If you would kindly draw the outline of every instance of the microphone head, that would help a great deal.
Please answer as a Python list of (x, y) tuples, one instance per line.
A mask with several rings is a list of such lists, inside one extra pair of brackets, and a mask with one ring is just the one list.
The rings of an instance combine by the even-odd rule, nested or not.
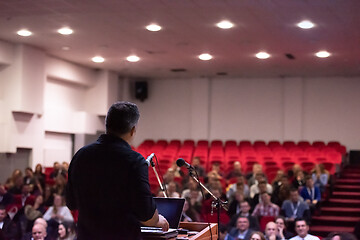
[(179, 158), (179, 160), (178, 158), (176, 162), (177, 166), (181, 167), (185, 165), (185, 160), (181, 158)]

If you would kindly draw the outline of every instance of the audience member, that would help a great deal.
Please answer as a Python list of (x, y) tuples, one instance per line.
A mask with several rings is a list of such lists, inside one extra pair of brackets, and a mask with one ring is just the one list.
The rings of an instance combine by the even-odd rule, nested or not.
[(45, 187), (45, 184), (46, 176), (43, 172), (43, 169), (41, 164), (37, 164), (35, 168), (34, 176), (40, 184), (44, 192)]
[(299, 218), (295, 220), (295, 229), (297, 234), (298, 235), (294, 237), (289, 240), (320, 240), (319, 238), (310, 234), (308, 234), (309, 229), (309, 225), (308, 225), (306, 220), (301, 218)]
[(24, 206), (28, 204), (32, 205), (34, 203), (35, 197), (34, 195), (31, 195), (31, 186), (27, 184), (23, 184), (21, 190), (21, 202), (22, 206)]
[(223, 179), (223, 175), (225, 175), (221, 172), (220, 168), (220, 164), (217, 162), (213, 162), (211, 166), (211, 170), (208, 172), (207, 176), (208, 178), (212, 178), (216, 179), (221, 180)]
[(241, 165), (242, 164), (238, 161), (235, 161), (233, 164), (233, 169), (226, 175), (226, 179), (229, 179), (227, 180), (238, 177), (243, 176)]
[(274, 179), (272, 183), (273, 190), (274, 190), (282, 184), (281, 179), (282, 181), (283, 176), (286, 176), (283, 170), (278, 170)]
[(190, 198), (185, 198), (185, 201), (182, 214), (181, 221), (186, 222), (197, 222), (201, 221), (199, 212), (192, 207), (191, 203)]
[(257, 204), (252, 214), (252, 216), (262, 217), (265, 216), (271, 216), (275, 218), (276, 217), (280, 214), (279, 213), (280, 207), (275, 204), (271, 202), (271, 196), (266, 192), (261, 194), (261, 198), (262, 202)]
[(248, 201), (245, 200), (240, 203), (240, 212), (232, 216), (228, 224), (228, 228), (230, 229), (236, 226), (237, 220), (240, 217), (247, 217), (249, 221), (250, 226), (248, 226), (252, 229), (257, 231), (260, 230), (260, 226), (259, 223), (258, 218), (251, 215), (250, 210), (251, 209), (250, 205)]
[(305, 185), (305, 179), (304, 179), (305, 177), (304, 172), (301, 170), (296, 170), (298, 171), (294, 172), (294, 178), (292, 182), (293, 187), (294, 187), (299, 190)]
[(7, 239), (20, 239), (21, 235), (21, 231), (19, 225), (14, 221), (10, 219), (4, 206), (2, 205), (0, 205), (0, 238)]
[(245, 182), (244, 176), (242, 175), (240, 175), (236, 177), (236, 183), (231, 184), (228, 188), (226, 195), (230, 202), (234, 199), (235, 195), (234, 196), (235, 192), (241, 192), (245, 198), (248, 198), (250, 194), (250, 190), (248, 186)]
[(301, 196), (304, 200), (309, 206), (310, 210), (312, 214), (316, 211), (315, 210), (319, 208), (321, 197), (320, 189), (316, 186), (314, 186), (314, 183), (312, 178), (309, 174), (305, 179), (306, 183), (306, 186), (302, 188), (301, 192), (300, 193)]
[(257, 163), (253, 165), (252, 169), (252, 173), (247, 177), (248, 181), (246, 182), (248, 182), (248, 186), (250, 187), (255, 184), (257, 184), (257, 182), (256, 175), (258, 174), (262, 174), (262, 176), (264, 176), (263, 174), (262, 165)]
[(49, 176), (51, 179), (55, 179), (58, 175), (61, 175), (66, 178), (66, 174), (62, 168), (62, 167), (59, 162), (54, 162), (53, 167), (53, 171), (51, 172)]
[(323, 164), (321, 162), (320, 164), (316, 164), (314, 170), (313, 170), (311, 175), (315, 186), (316, 186), (321, 190), (319, 191), (324, 192), (326, 188), (326, 186), (329, 180), (329, 172), (325, 169)]
[(324, 239), (329, 240), (357, 240), (357, 238), (354, 234), (346, 232), (332, 232), (330, 233), (329, 233), (327, 237)]
[(51, 187), (48, 185), (45, 186), (43, 197), (44, 195), (44, 204), (46, 207), (50, 207), (53, 204), (54, 200), (54, 195), (53, 195)]
[(183, 190), (181, 197), (187, 199), (185, 198), (189, 198), (190, 204), (193, 208), (195, 208), (197, 212), (200, 212), (202, 202), (203, 198), (197, 182), (191, 178), (190, 177), (188, 184), (188, 188)]
[(266, 188), (266, 192), (269, 192), (267, 193), (272, 194), (273, 189), (271, 185), (268, 183), (267, 182), (264, 174), (262, 173), (257, 173), (256, 175), (256, 179), (254, 184), (250, 187), (250, 198), (254, 198), (254, 196), (258, 193), (260, 193), (260, 186), (258, 186), (260, 182), (263, 183), (265, 182)]
[(201, 165), (200, 157), (194, 157), (192, 161), (192, 165), (200, 178), (205, 178), (206, 176), (206, 172), (205, 170)]
[(265, 237), (263, 233), (258, 231), (254, 232), (253, 232), (250, 237), (250, 240), (265, 240)]
[(272, 196), (272, 202), (278, 205), (278, 206), (282, 206), (282, 204), (285, 200), (289, 199), (290, 195), (290, 191), (291, 187), (287, 177), (286, 175), (282, 175), (278, 182), (275, 185)]
[(284, 201), (281, 208), (282, 210), (282, 214), (284, 215), (290, 231), (294, 231), (294, 222), (296, 218), (302, 218), (308, 220), (306, 221), (310, 220), (310, 214), (309, 207), (305, 202), (300, 199), (298, 191), (295, 187), (290, 190), (290, 199)]
[(54, 179), (55, 180), (55, 184), (52, 186), (51, 190), (52, 194), (57, 194), (63, 196), (65, 196), (66, 182), (67, 184), (66, 176), (65, 178), (62, 174), (58, 174)]
[(235, 192), (235, 197), (234, 199), (230, 201), (229, 206), (228, 214), (230, 217), (230, 218), (234, 215), (239, 213), (241, 210), (241, 208), (240, 203), (244, 201), (245, 199), (244, 194), (243, 196), (243, 191), (240, 190)]
[(5, 207), (13, 202), (13, 198), (12, 194), (7, 191), (4, 186), (0, 184), (0, 205), (6, 206)]
[(14, 181), (11, 188), (7, 191), (10, 193), (14, 195), (17, 195), (22, 194), (23, 179), (22, 175), (14, 179)]
[(34, 205), (29, 204), (25, 205), (24, 210), (23, 208), (24, 214), (24, 218), (22, 218), (22, 226), (23, 226), (25, 230), (23, 231), (27, 232), (31, 231), (31, 229), (34, 223), (35, 219), (42, 217), (46, 210), (43, 204), (43, 199), (42, 195), (37, 195), (34, 202)]
[(58, 231), (58, 236), (57, 240), (72, 240), (76, 239), (76, 237), (73, 224), (72, 222), (63, 222), (59, 224)]
[[(166, 187), (166, 191), (167, 197), (174, 198), (179, 198), (180, 196), (180, 195), (177, 191), (177, 186), (175, 182), (173, 181), (171, 182), (169, 182)], [(160, 189), (158, 196), (161, 197), (165, 197), (163, 192)]]
[[(267, 191), (267, 193), (271, 194), (271, 192), (269, 188), (269, 184), (263, 179), (257, 184), (257, 193), (251, 199), (251, 205), (253, 209), (254, 209), (257, 204), (262, 202), (261, 198), (261, 194), (266, 193)], [(256, 187), (254, 184), (252, 187)]]
[(237, 220), (236, 227), (232, 228), (226, 236), (225, 239), (230, 240), (236, 240), (240, 239), (245, 240), (250, 240), (253, 230), (249, 228), (250, 224), (249, 223), (249, 219), (246, 217), (240, 216)]
[[(16, 183), (16, 182), (20, 182), (17, 180), (20, 179), (22, 184), (23, 176), (21, 170), (17, 169), (15, 169), (12, 174), (10, 178), (8, 178), (4, 186), (5, 186), (5, 188), (9, 190), (10, 189), (14, 187)], [(17, 193), (15, 194), (19, 194), (21, 193)]]
[(279, 216), (275, 218), (275, 222), (277, 225), (278, 235), (279, 239), (283, 240), (292, 238), (294, 235), (293, 233), (288, 231), (287, 228), (285, 218), (283, 216)]
[(72, 215), (68, 207), (64, 206), (63, 197), (55, 193), (53, 206), (50, 207), (45, 213), (43, 217), (47, 222), (48, 224), (48, 233), (51, 238), (57, 235), (57, 231), (59, 223), (64, 221), (73, 222), (74, 220)]
[[(45, 219), (43, 218), (38, 218), (34, 221), (33, 225), (32, 225), (30, 230), (24, 234), (23, 235), (22, 240), (33, 240), (32, 233), (33, 226), (37, 225), (39, 224), (44, 226), (45, 230), (47, 229), (48, 225)], [(54, 239), (50, 239), (45, 237), (45, 239), (49, 240), (53, 240)]]
[(268, 240), (280, 240), (279, 236), (278, 235), (278, 231), (277, 224), (275, 222), (271, 221), (267, 223), (265, 229), (265, 239)]
[(46, 229), (44, 225), (42, 224), (34, 224), (33, 228), (32, 229), (32, 234), (33, 240), (45, 240), (47, 235)]

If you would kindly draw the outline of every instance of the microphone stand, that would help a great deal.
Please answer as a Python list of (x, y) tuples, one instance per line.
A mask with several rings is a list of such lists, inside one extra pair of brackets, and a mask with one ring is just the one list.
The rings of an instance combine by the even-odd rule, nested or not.
[(225, 202), (223, 201), (219, 198), (214, 195), (207, 187), (202, 184), (196, 176), (194, 176), (193, 171), (194, 170), (193, 167), (188, 167), (189, 173), (190, 176), (206, 191), (207, 191), (214, 200), (214, 205), (217, 209), (217, 215), (218, 233), (218, 238), (216, 239), (220, 240), (220, 234), (219, 230), (220, 222), (220, 213), (221, 207), (227, 211), (228, 211), (228, 203), (226, 200)]
[(150, 165), (153, 169), (154, 172), (159, 184), (160, 188), (163, 193), (165, 197), (166, 199), (167, 197), (166, 192), (164, 187), (159, 177), (159, 176), (155, 167), (155, 165), (152, 159), (150, 161)]

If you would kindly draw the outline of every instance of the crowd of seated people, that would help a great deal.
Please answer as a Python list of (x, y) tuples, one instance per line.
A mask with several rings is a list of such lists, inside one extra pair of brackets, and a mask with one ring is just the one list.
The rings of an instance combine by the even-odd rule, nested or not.
[(67, 179), (67, 175), (68, 163), (65, 162), (62, 164), (55, 162), (52, 171), (46, 175), (41, 164), (37, 164), (34, 171), (28, 167), (23, 172), (19, 169), (14, 170), (12, 174), (4, 184), (0, 184), (0, 239), (22, 240), (39, 239), (55, 240), (56, 239), (66, 239), (70, 240), (76, 238), (73, 213), (65, 206), (65, 190)]
[[(330, 178), (329, 174), (320, 163), (312, 171), (306, 172), (297, 164), (288, 173), (280, 169), (270, 183), (267, 175), (262, 170), (262, 165), (254, 164), (251, 172), (243, 172), (240, 162), (235, 162), (231, 171), (223, 172), (217, 163), (213, 163), (208, 173), (202, 165), (200, 159), (195, 157), (192, 163), (196, 171), (196, 175), (212, 193), (223, 201), (228, 202), (229, 210), (220, 209), (220, 223), (224, 234), (229, 240), (235, 234), (248, 237), (251, 235), (242, 232), (247, 229), (254, 231), (264, 231), (264, 239), (273, 239), (272, 229), (276, 223), (276, 239), (288, 239), (296, 234), (295, 220), (301, 218), (310, 221), (312, 215), (317, 214), (321, 201), (321, 196)], [(65, 188), (67, 180), (67, 164), (54, 163), (52, 173), (45, 174), (40, 163), (36, 167), (34, 172), (31, 168), (26, 168), (24, 173), (17, 168), (4, 184), (0, 184), (0, 234), (6, 239), (36, 239), (35, 234), (45, 235), (47, 239), (75, 239), (74, 214), (65, 205)], [(196, 181), (189, 175), (187, 170), (179, 167), (174, 163), (166, 172), (163, 177), (166, 187), (166, 196), (171, 197), (182, 197), (186, 199), (182, 217), (182, 221), (205, 222), (217, 222), (217, 211), (210, 194), (202, 189)], [(164, 197), (164, 192), (159, 189), (157, 196)], [(37, 223), (37, 219), (42, 219), (46, 224)], [(265, 232), (268, 227), (268, 234)]]
[[(263, 231), (265, 239), (269, 239), (264, 231), (268, 222), (274, 223), (269, 225), (272, 227), (277, 224), (278, 237), (275, 239), (287, 239), (296, 235), (295, 220), (301, 218), (309, 222), (314, 214), (318, 214), (317, 210), (320, 206), (322, 193), (325, 189), (327, 182), (330, 178), (328, 173), (321, 164), (316, 165), (312, 171), (306, 172), (298, 165), (294, 165), (292, 169), (287, 172), (279, 170), (273, 180), (269, 182), (268, 177), (262, 170), (262, 165), (254, 163), (252, 172), (243, 172), (239, 162), (234, 162), (234, 166), (232, 170), (226, 173), (222, 172), (218, 164), (214, 163), (211, 167), (209, 172), (206, 172), (200, 163), (199, 159), (195, 158), (195, 169), (200, 172), (198, 175), (208, 189), (217, 197), (224, 201), (228, 201), (229, 210), (220, 209), (220, 223), (226, 231), (226, 234), (230, 240), (231, 233), (238, 233), (238, 225), (247, 225), (246, 221), (248, 221), (248, 227), (255, 231)], [(187, 174), (185, 169), (180, 168), (173, 164), (164, 175), (164, 180), (168, 189), (169, 195), (175, 197), (179, 196), (184, 197), (186, 201), (183, 219), (185, 221), (217, 222), (217, 210), (214, 208), (213, 199), (206, 191), (202, 190), (198, 183)], [(163, 196), (162, 190), (159, 190), (158, 196)], [(178, 175), (180, 179), (174, 175)]]

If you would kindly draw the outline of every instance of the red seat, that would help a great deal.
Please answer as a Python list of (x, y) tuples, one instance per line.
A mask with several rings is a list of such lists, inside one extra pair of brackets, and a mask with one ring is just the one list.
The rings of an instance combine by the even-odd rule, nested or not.
[(304, 171), (309, 172), (314, 169), (315, 165), (315, 163), (306, 158), (304, 158), (299, 161), (300, 165), (303, 169)]
[(209, 145), (209, 144), (208, 140), (199, 140), (197, 144), (197, 147), (202, 146), (208, 147)]
[(294, 141), (284, 141), (283, 144), (284, 147), (288, 149), (291, 147), (295, 147), (296, 145)]
[(265, 231), (266, 225), (268, 222), (273, 221), (273, 222), (275, 221), (275, 217), (269, 216), (262, 216), (260, 219), (260, 229), (263, 233)]

